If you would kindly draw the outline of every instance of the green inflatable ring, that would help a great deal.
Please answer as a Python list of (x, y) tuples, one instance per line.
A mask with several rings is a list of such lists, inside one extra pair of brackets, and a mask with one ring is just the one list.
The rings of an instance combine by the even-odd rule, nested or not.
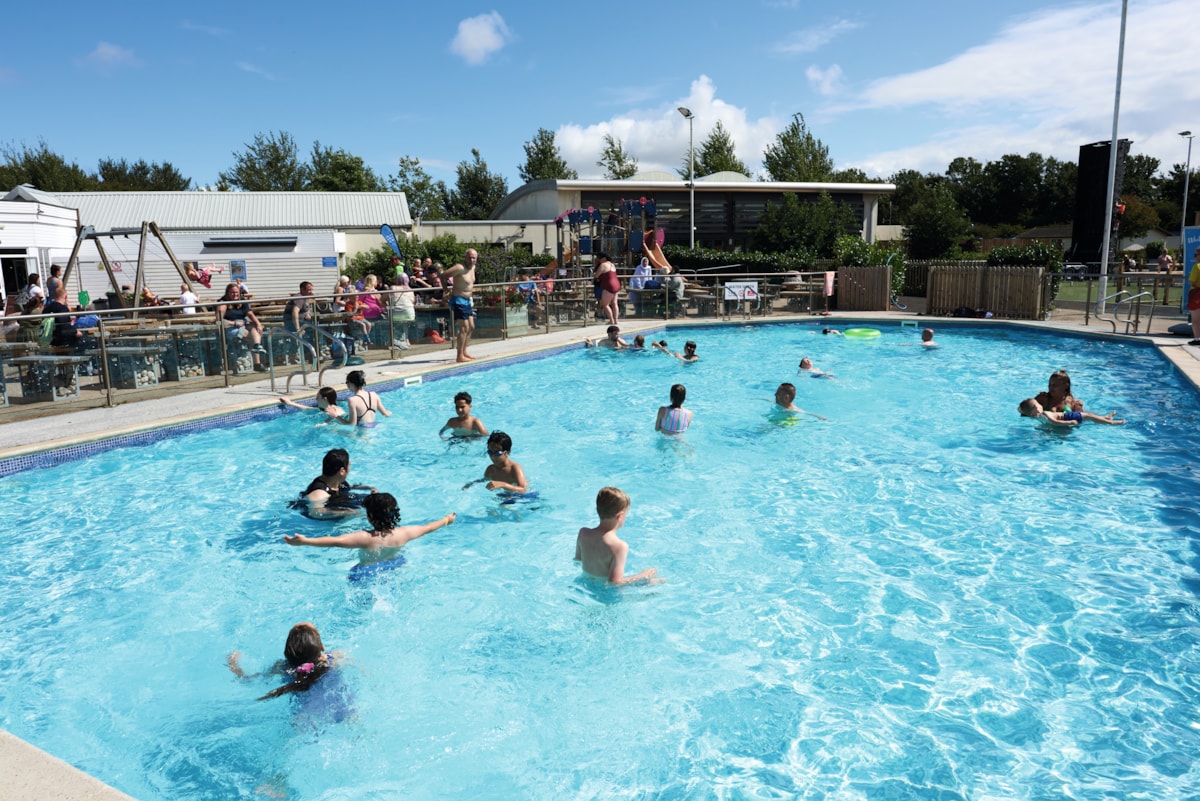
[(880, 337), (881, 333), (878, 329), (870, 328), (850, 328), (844, 331), (844, 336), (849, 337), (865, 339), (872, 339)]

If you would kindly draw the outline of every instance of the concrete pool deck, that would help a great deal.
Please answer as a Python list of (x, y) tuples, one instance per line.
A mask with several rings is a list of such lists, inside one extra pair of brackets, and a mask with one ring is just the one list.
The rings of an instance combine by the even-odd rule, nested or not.
[[(96, 408), (52, 416), (45, 425), (26, 421), (0, 425), (0, 460), (173, 424), (276, 405), (279, 396), (266, 380), (232, 387), (182, 392), (174, 396), (134, 402), (111, 408)], [(954, 326), (983, 324), (1106, 336), (1152, 342), (1187, 380), (1200, 392), (1200, 348), (1187, 345), (1188, 337), (1167, 336), (1167, 328), (1179, 319), (1157, 320), (1152, 333), (1128, 337), (1113, 335), (1108, 325), (1094, 321), (1085, 326), (1083, 314), (1055, 311), (1055, 320), (1044, 322), (934, 318), (909, 313), (836, 313), (828, 318), (811, 316), (753, 318), (755, 323), (799, 322), (814, 326), (831, 325), (845, 326), (873, 321), (895, 324), (906, 322), (937, 329), (940, 339), (952, 334)], [(0, 798), (32, 801), (44, 799), (130, 801), (130, 797), (0, 729), (0, 764), (5, 766), (6, 785), (0, 792)], [(584, 337), (604, 337), (605, 324), (573, 328), (534, 336), (478, 343), (470, 348), (481, 364), (500, 358), (578, 345)], [(457, 368), (453, 349), (362, 365), (370, 385)], [(631, 320), (622, 322), (623, 335), (680, 326), (721, 325), (717, 320)], [(311, 399), (316, 387), (294, 387), (289, 398)], [(328, 383), (342, 386), (347, 368), (330, 372)]]

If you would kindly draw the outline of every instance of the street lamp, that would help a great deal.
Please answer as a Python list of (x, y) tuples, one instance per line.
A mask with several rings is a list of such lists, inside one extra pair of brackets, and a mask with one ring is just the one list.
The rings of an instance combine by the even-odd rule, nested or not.
[[(1180, 241), (1181, 269), (1187, 264), (1186, 242), (1184, 236), (1187, 218), (1187, 209), (1190, 174), (1190, 162), (1192, 143), (1194, 135), (1189, 129), (1178, 134), (1188, 140), (1187, 159), (1185, 169), (1185, 179), (1183, 196), (1180, 235)], [(1188, 293), (1184, 292), (1181, 298), (1181, 304), (1186, 311), (1186, 297)], [(1186, 273), (1184, 279), (1186, 283)]]
[(695, 180), (694, 171), (694, 148), (693, 144), (694, 116), (688, 107), (678, 107), (679, 113), (689, 121), (689, 178), (690, 200), (690, 248), (694, 250), (695, 246), (695, 213), (694, 184)]

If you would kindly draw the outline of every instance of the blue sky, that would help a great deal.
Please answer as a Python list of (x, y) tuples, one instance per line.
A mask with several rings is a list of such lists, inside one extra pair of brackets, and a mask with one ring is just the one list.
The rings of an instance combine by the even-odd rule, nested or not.
[[(455, 165), (474, 149), (516, 189), (526, 142), (542, 127), (554, 130), (567, 161), (584, 177), (596, 177), (605, 132), (619, 137), (643, 169), (674, 169), (687, 156), (688, 124), (675, 110), (680, 104), (693, 109), (697, 147), (718, 119), (732, 135), (740, 158), (758, 171), (763, 150), (796, 111), (804, 114), (811, 131), (827, 145), (837, 167), (858, 167), (879, 178), (902, 168), (941, 172), (955, 155), (986, 160), (1034, 151), (1074, 161), (1079, 145), (1111, 136), (1121, 2), (1054, 3), (1013, 0), (1004, 3), (763, 0), (609, 4), (529, 1), (518, 4), (430, 3), (244, 3), (167, 4), (136, 1), (113, 4), (15, 3), (4, 12), (11, 45), (0, 54), (0, 143), (36, 145), (39, 140), (89, 171), (104, 157), (171, 162), (198, 185), (210, 184), (257, 132), (288, 131), (306, 153), (316, 141), (357, 154), (381, 174), (393, 174), (399, 156), (416, 156), (433, 176), (453, 184)], [(1200, 132), (1200, 65), (1194, 37), (1200, 26), (1197, 0), (1132, 0), (1129, 9), (1120, 134), (1134, 140), (1133, 151), (1161, 158), (1164, 168), (1185, 160), (1184, 128)]]

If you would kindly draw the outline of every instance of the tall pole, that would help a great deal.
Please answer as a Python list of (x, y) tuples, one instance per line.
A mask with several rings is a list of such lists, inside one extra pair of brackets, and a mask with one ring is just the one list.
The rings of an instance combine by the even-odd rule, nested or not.
[(679, 113), (689, 121), (689, 156), (690, 224), (690, 249), (695, 249), (695, 211), (694, 188), (695, 181), (694, 170), (694, 116), (690, 110), (684, 107), (678, 107)]
[(1098, 315), (1105, 313), (1105, 298), (1107, 294), (1107, 277), (1114, 203), (1120, 100), (1128, 0), (1122, 0), (1122, 8), (1113, 120), (1106, 200), (1105, 225), (1102, 246), (1100, 275), (1097, 310)]
[[(1183, 196), (1180, 235), (1180, 265), (1182, 270), (1187, 262), (1186, 244), (1184, 238), (1184, 232), (1186, 228), (1190, 173), (1190, 161), (1192, 145), (1194, 135), (1189, 129), (1178, 134), (1188, 140), (1187, 157), (1185, 169), (1185, 178)], [(1187, 312), (1187, 292), (1181, 292), (1181, 311)], [(1184, 287), (1186, 288), (1188, 275), (1184, 274)]]

